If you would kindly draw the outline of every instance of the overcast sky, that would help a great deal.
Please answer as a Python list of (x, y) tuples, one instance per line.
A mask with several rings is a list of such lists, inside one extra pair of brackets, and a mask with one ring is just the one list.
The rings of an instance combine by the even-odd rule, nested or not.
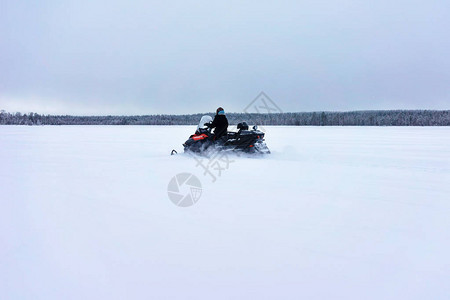
[(25, 112), (81, 114), (121, 114), (190, 113), (212, 111), (222, 105), (228, 112), (240, 112), (263, 90), (284, 111), (354, 110), (369, 109), (450, 109), (450, 1), (421, 0), (333, 1), (308, 0), (304, 1), (181, 1), (53, 0), (0, 0), (0, 109)]

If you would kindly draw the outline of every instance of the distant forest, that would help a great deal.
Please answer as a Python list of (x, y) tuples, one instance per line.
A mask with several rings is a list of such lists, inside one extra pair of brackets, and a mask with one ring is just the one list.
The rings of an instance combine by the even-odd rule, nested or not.
[[(251, 125), (255, 124), (260, 125), (323, 126), (450, 126), (450, 110), (378, 110), (376, 111), (327, 112), (270, 113), (263, 114), (231, 113), (227, 114), (228, 119), (230, 124), (236, 124), (240, 122), (245, 121)], [(130, 116), (81, 116), (59, 115), (42, 115), (35, 113), (21, 114), (23, 113), (9, 113), (2, 110), (0, 113), (0, 124), (3, 125), (197, 125), (203, 114), (177, 115), (152, 115)], [(209, 115), (214, 116), (214, 113), (205, 113)]]

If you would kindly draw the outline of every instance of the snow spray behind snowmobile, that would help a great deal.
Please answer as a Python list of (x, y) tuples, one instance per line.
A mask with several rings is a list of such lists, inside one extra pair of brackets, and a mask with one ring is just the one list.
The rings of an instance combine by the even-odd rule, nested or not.
[(203, 116), (200, 121), (195, 134), (190, 136), (188, 140), (183, 144), (185, 152), (201, 153), (205, 151), (213, 149), (221, 151), (236, 151), (250, 153), (269, 154), (270, 152), (264, 140), (265, 133), (259, 130), (255, 125), (251, 131), (249, 127), (246, 122), (239, 123), (237, 126), (238, 132), (232, 132), (228, 131), (226, 135), (221, 136), (220, 138), (216, 139), (211, 129), (207, 126), (213, 119), (209, 116)]

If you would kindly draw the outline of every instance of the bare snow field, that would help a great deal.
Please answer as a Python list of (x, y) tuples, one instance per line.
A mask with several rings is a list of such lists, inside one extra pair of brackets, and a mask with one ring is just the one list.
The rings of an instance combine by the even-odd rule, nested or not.
[[(181, 145), (194, 130), (196, 126), (0, 126), (0, 299), (309, 299), (450, 299), (450, 127), (266, 127), (266, 141), (273, 154), (262, 157), (228, 156), (228, 164), (220, 174), (214, 169), (210, 169), (216, 181), (188, 154), (169, 155), (172, 149), (182, 150)], [(201, 197), (194, 206), (178, 207), (169, 199), (168, 184), (179, 173), (193, 173), (202, 183)], [(179, 192), (190, 192), (185, 184)]]

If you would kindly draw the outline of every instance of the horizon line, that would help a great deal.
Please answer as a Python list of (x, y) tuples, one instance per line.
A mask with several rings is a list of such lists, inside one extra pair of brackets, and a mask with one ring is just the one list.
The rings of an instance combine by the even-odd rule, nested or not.
[[(302, 111), (282, 112), (266, 112), (268, 113), (260, 112), (229, 112), (225, 114), (231, 115), (235, 114), (258, 115), (266, 115), (287, 114), (310, 113), (341, 113), (364, 112), (378, 112), (382, 111), (391, 112), (401, 111), (406, 112), (420, 111), (443, 112), (450, 111), (450, 109), (372, 109), (366, 110), (363, 109), (359, 110), (348, 110), (344, 111), (330, 110)], [(90, 115), (74, 114), (44, 114), (36, 112), (30, 112), (26, 113), (18, 112), (10, 112), (0, 108), (0, 113), (16, 114), (19, 113), (22, 115), (32, 114), (30, 113), (46, 116), (62, 116), (85, 117), (108, 117), (112, 116), (117, 117), (128, 117), (151, 116), (186, 116), (216, 114), (213, 112), (200, 112), (196, 113), (174, 114), (161, 113), (151, 114), (122, 114), (124, 115), (116, 114), (94, 114)]]

